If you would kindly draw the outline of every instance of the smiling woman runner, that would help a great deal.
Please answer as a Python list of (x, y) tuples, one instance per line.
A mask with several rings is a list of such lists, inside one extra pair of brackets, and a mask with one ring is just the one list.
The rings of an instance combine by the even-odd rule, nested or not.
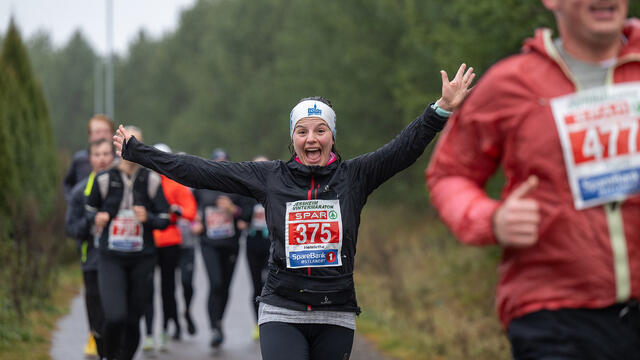
[(452, 82), (442, 70), (442, 97), (402, 131), (396, 138), (376, 151), (343, 162), (334, 152), (336, 133), (336, 116), (329, 101), (321, 97), (303, 99), (292, 109), (290, 117), (290, 136), (295, 153), (289, 161), (271, 161), (234, 163), (209, 161), (195, 156), (164, 153), (141, 143), (121, 125), (113, 141), (124, 159), (138, 163), (190, 187), (211, 189), (253, 197), (264, 206), (271, 245), (268, 276), (260, 297), (259, 325), (261, 350), (264, 359), (347, 359), (351, 351), (355, 327), (355, 317), (360, 311), (356, 301), (353, 277), (354, 259), (361, 211), (369, 194), (393, 175), (414, 163), (437, 133), (442, 129), (450, 112), (457, 108), (469, 92), (468, 88), (474, 77), (472, 67), (467, 72), (463, 63)]

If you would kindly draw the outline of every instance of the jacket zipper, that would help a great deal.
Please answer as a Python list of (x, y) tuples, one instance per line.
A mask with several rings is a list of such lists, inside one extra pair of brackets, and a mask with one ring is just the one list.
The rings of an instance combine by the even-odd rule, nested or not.
[[(630, 296), (630, 280), (628, 258), (628, 251), (626, 245), (626, 240), (623, 221), (620, 209), (620, 202), (615, 202), (603, 206), (606, 216), (610, 242), (611, 244), (615, 278), (616, 296), (618, 302), (622, 302), (628, 300)], [(573, 84), (577, 92), (581, 90), (581, 86), (571, 72), (568, 66), (559, 54), (553, 43), (551, 36), (551, 31), (547, 29), (544, 35), (544, 44), (548, 54), (560, 67), (567, 77)], [(608, 85), (614, 84), (613, 76), (616, 68), (624, 64), (635, 61), (640, 61), (640, 57), (634, 54), (627, 54), (617, 60), (616, 64), (608, 70), (605, 83)]]
[[(308, 192), (308, 200), (311, 200), (311, 196), (314, 189), (314, 184), (315, 186), (314, 179), (315, 181), (313, 174), (311, 177), (311, 181), (310, 188)], [(311, 274), (311, 267), (308, 267), (307, 270), (307, 275), (310, 276)], [(307, 305), (307, 311), (311, 311), (312, 310), (311, 305)], [(317, 190), (316, 192), (316, 199), (317, 197)]]

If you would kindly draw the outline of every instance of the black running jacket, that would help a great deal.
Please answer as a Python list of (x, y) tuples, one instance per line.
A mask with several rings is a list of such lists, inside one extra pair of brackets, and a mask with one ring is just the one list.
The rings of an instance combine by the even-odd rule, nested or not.
[[(369, 195), (384, 182), (416, 161), (436, 134), (444, 127), (447, 119), (437, 115), (430, 104), (423, 114), (413, 121), (394, 139), (377, 150), (346, 161), (336, 161), (326, 166), (306, 166), (293, 159), (286, 161), (242, 162), (217, 162), (190, 155), (180, 155), (163, 152), (139, 142), (133, 137), (123, 145), (122, 158), (138, 163), (189, 187), (211, 189), (255, 198), (264, 206), (271, 244), (269, 261), (270, 273), (258, 301), (295, 310), (325, 310), (359, 312), (356, 300), (352, 276), (361, 211)], [(318, 211), (318, 207), (330, 207), (339, 205), (341, 244), (340, 252), (323, 249), (323, 240), (335, 239), (329, 232), (335, 222), (335, 213)], [(295, 246), (289, 246), (290, 252), (287, 259), (287, 245), (312, 240), (308, 251), (293, 251)], [(303, 218), (308, 215), (313, 222), (315, 217), (320, 217), (320, 223), (290, 222), (297, 216)], [(301, 200), (322, 200), (316, 203), (300, 203)], [(332, 258), (340, 253), (340, 260)], [(307, 262), (311, 267), (300, 266)], [(326, 264), (319, 267), (312, 264)], [(312, 209), (305, 214), (304, 209)]]

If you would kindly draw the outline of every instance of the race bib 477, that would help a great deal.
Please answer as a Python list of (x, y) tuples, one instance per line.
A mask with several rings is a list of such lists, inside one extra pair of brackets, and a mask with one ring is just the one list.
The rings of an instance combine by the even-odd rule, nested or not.
[(566, 169), (576, 209), (582, 209), (624, 199), (630, 195), (640, 192), (640, 147), (638, 133), (640, 122), (640, 82), (633, 82), (591, 89), (574, 94), (553, 99), (551, 105), (556, 125), (562, 145)]
[(288, 268), (341, 266), (341, 251), (343, 236), (340, 208), (338, 200), (303, 200), (286, 203), (285, 243)]

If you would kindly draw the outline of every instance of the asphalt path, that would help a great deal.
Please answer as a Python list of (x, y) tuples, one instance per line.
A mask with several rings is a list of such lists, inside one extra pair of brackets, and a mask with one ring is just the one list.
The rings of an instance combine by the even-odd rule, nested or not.
[[(219, 349), (215, 350), (209, 347), (210, 335), (207, 308), (208, 280), (199, 250), (196, 254), (196, 269), (194, 273), (194, 286), (195, 292), (192, 304), (192, 313), (198, 332), (193, 336), (186, 334), (186, 325), (181, 318), (183, 333), (181, 341), (170, 340), (167, 352), (157, 349), (149, 352), (138, 351), (136, 359), (172, 360), (176, 359), (209, 360), (213, 359), (236, 360), (261, 359), (259, 345), (251, 336), (255, 323), (251, 301), (252, 289), (243, 243), (241, 243), (241, 249), (231, 286), (230, 297), (223, 322), (225, 341)], [(88, 328), (83, 295), (81, 294), (73, 299), (70, 313), (59, 320), (52, 339), (51, 358), (55, 360), (86, 360), (83, 350), (88, 336)], [(356, 334), (351, 360), (386, 360), (364, 339)], [(157, 344), (161, 331), (161, 305), (159, 293), (159, 272), (156, 271), (156, 282), (154, 331)], [(182, 290), (178, 280), (177, 291), (178, 313), (183, 314)], [(141, 332), (145, 326), (141, 321)]]

